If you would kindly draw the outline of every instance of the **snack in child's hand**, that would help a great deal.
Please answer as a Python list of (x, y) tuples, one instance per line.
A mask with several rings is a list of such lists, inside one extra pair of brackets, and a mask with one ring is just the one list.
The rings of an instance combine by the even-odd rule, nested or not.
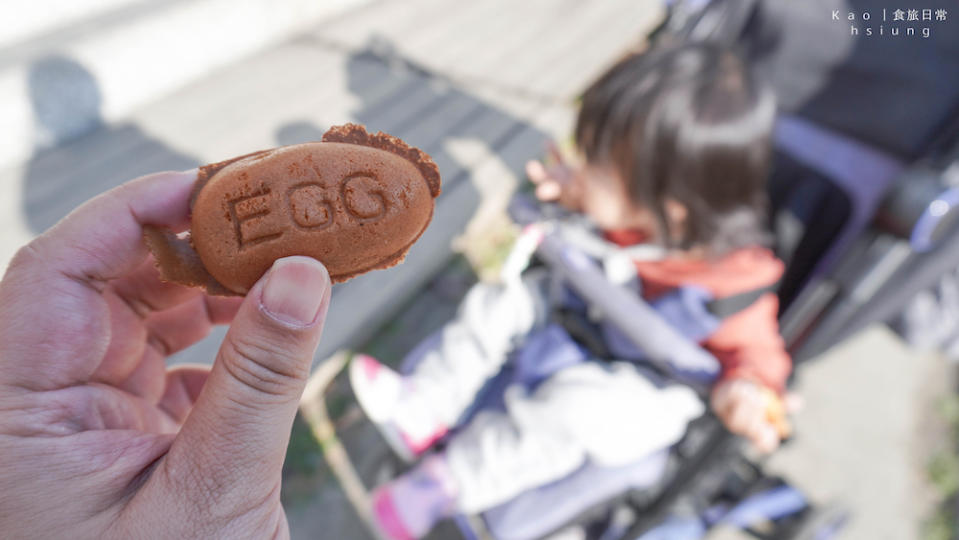
[(333, 282), (341, 282), (368, 271), (397, 265), (429, 224), (441, 188), (438, 167), (427, 154), (385, 133), (370, 134), (360, 125), (348, 124), (331, 128), (319, 142), (280, 147), (200, 167), (191, 203), (191, 230), (188, 240), (167, 230), (146, 226), (144, 236), (165, 281), (206, 288), (210, 294), (245, 294), (278, 258), (295, 255), (311, 256), (326, 265)]
[(764, 387), (762, 389), (766, 405), (765, 411), (766, 421), (776, 429), (779, 436), (782, 439), (788, 438), (792, 432), (792, 427), (788, 417), (788, 413), (783, 399), (776, 392)]

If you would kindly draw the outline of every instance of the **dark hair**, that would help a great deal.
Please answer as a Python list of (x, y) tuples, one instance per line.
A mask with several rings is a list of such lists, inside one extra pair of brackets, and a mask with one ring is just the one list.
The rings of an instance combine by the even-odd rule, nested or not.
[[(775, 114), (775, 100), (770, 90), (759, 83), (737, 55), (712, 45), (694, 44), (627, 57), (616, 64), (585, 91), (574, 135), (588, 162), (613, 167), (627, 183), (628, 192), (633, 202), (653, 212), (668, 247), (706, 246), (713, 256), (741, 247), (769, 243), (765, 228), (766, 197), (765, 188), (770, 159), (772, 130)], [(684, 205), (688, 211), (682, 238), (676, 243), (663, 204), (670, 198)]]

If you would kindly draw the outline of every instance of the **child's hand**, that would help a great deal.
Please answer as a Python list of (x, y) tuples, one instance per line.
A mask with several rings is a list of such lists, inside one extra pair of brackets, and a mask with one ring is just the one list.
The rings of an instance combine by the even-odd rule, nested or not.
[(766, 453), (772, 452), (779, 446), (781, 438), (789, 435), (789, 426), (783, 401), (772, 391), (748, 379), (734, 379), (720, 382), (713, 390), (711, 400), (712, 409), (730, 431), (746, 438), (760, 451)]
[(527, 175), (536, 187), (535, 192), (537, 198), (546, 202), (557, 202), (573, 210), (578, 210), (579, 205), (578, 198), (574, 193), (574, 184), (575, 176), (573, 168), (567, 164), (556, 144), (550, 141), (547, 146), (550, 158), (548, 165), (536, 160), (527, 161), (526, 170)]

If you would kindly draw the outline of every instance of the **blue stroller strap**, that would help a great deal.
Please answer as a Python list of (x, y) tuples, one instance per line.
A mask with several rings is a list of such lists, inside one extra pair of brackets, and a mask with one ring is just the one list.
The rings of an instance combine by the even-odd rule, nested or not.
[[(700, 343), (714, 333), (723, 321), (708, 310), (708, 305), (713, 299), (709, 291), (697, 286), (683, 286), (663, 295), (650, 304), (657, 314), (684, 337), (692, 342)], [(630, 360), (641, 360), (647, 358), (643, 348), (637, 347), (617, 326), (604, 321), (600, 328), (612, 357)]]
[(707, 385), (717, 376), (719, 364), (714, 357), (676, 329), (651, 306), (639, 298), (608, 282), (596, 263), (580, 252), (565, 245), (552, 234), (545, 234), (537, 251), (544, 260), (560, 274), (578, 296), (585, 300), (587, 304), (599, 310), (605, 319), (615, 326), (628, 341), (644, 351), (646, 360), (664, 372), (672, 374), (680, 381), (696, 387), (705, 392)]

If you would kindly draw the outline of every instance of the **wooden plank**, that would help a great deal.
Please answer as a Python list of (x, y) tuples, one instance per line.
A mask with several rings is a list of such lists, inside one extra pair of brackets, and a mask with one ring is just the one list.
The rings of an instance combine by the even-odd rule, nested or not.
[[(375, 35), (389, 40), (399, 53), (434, 71), (438, 68), (436, 57), (449, 50), (457, 48), (464, 41), (464, 37), (475, 32), (476, 26), (484, 24), (498, 13), (504, 13), (503, 0), (485, 0), (477, 2), (458, 2), (453, 10), (448, 1), (437, 4), (428, 2), (417, 2), (409, 8), (417, 13), (420, 18), (419, 24), (414, 27), (399, 30), (394, 26), (379, 30)], [(514, 1), (514, 10), (518, 7)]]
[(398, 2), (380, 0), (350, 11), (318, 25), (316, 30), (309, 32), (310, 36), (317, 38), (322, 43), (335, 45), (341, 49), (362, 49), (372, 36), (382, 36), (391, 40), (396, 36), (410, 35), (427, 27), (433, 20), (430, 15), (441, 10), (449, 12), (449, 0), (421, 0)]
[(568, 96), (576, 96), (590, 83), (598, 77), (628, 49), (634, 48), (641, 43), (663, 15), (663, 9), (660, 3), (647, 1), (637, 4), (622, 12), (621, 16), (611, 19), (608, 24), (609, 30), (596, 38), (570, 48), (554, 60), (547, 60), (552, 64), (562, 68), (549, 71), (540, 78), (534, 80), (531, 86), (534, 91), (543, 92), (551, 89), (558, 94)]
[(540, 79), (550, 72), (565, 71), (568, 77), (582, 78), (583, 74), (566, 69), (566, 54), (572, 49), (581, 48), (591, 41), (599, 40), (609, 35), (609, 19), (618, 17), (621, 6), (618, 2), (609, 1), (598, 3), (582, 3), (570, 8), (572, 13), (558, 19), (549, 27), (542, 29), (522, 46), (527, 49), (533, 49), (535, 53), (518, 55), (511, 61), (502, 63), (502, 67), (491, 71), (487, 76), (503, 86), (517, 88), (534, 95), (547, 96), (555, 100), (568, 99), (572, 96), (558, 94), (554, 88), (536, 84)]
[(94, 168), (88, 167), (73, 175), (68, 170), (56, 175), (40, 175), (32, 171), (29, 166), (25, 169), (22, 202), (24, 217), (34, 233), (39, 233), (53, 225), (73, 209), (89, 199), (128, 180), (153, 172), (165, 170), (183, 170), (195, 167), (198, 163), (194, 157), (171, 148), (164, 142), (154, 138), (140, 130), (137, 126), (128, 124), (110, 129), (125, 137), (135, 141), (134, 151), (103, 163), (102, 167)]
[[(230, 73), (216, 74), (154, 106), (147, 108), (135, 118), (149, 129), (170, 140), (183, 141), (204, 161), (215, 160), (275, 145), (274, 131), (278, 125), (307, 112), (314, 112), (316, 101), (334, 97), (343, 91), (342, 80), (331, 80), (344, 71), (344, 61), (341, 55), (314, 47), (286, 46), (283, 51), (261, 57), (243, 67), (231, 68)], [(238, 90), (233, 84), (243, 82)]]
[(480, 81), (502, 84), (497, 74), (508, 65), (525, 56), (537, 56), (537, 37), (546, 35), (551, 27), (555, 27), (562, 15), (553, 9), (544, 9), (540, 3), (531, 2), (521, 4), (504, 13), (490, 30), (496, 34), (484, 32), (484, 25), (477, 24), (468, 32), (457, 38), (470, 48), (459, 49), (459, 57), (442, 58), (438, 67), (453, 78), (462, 81)]
[(469, 96), (479, 106), (472, 110), (457, 123), (448, 125), (444, 123), (444, 115), (433, 115), (437, 134), (443, 129), (442, 136), (424, 147), (434, 158), (443, 173), (445, 189), (469, 177), (460, 173), (471, 169), (485, 159), (494, 158), (507, 145), (514, 132), (525, 127), (534, 128), (528, 117), (533, 115), (534, 111), (530, 103), (525, 102), (524, 114), (513, 114), (520, 108), (516, 107), (511, 112), (489, 104), (480, 96)]
[(427, 34), (428, 40), (409, 40), (405, 35), (395, 38), (404, 54), (432, 70), (449, 75), (453, 75), (473, 64), (480, 55), (508, 47), (509, 34), (503, 31), (512, 21), (521, 20), (532, 14), (536, 2), (505, 2), (501, 0), (489, 0), (475, 3), (485, 8), (480, 11), (465, 9), (460, 13), (434, 13), (431, 18), (438, 21)]

